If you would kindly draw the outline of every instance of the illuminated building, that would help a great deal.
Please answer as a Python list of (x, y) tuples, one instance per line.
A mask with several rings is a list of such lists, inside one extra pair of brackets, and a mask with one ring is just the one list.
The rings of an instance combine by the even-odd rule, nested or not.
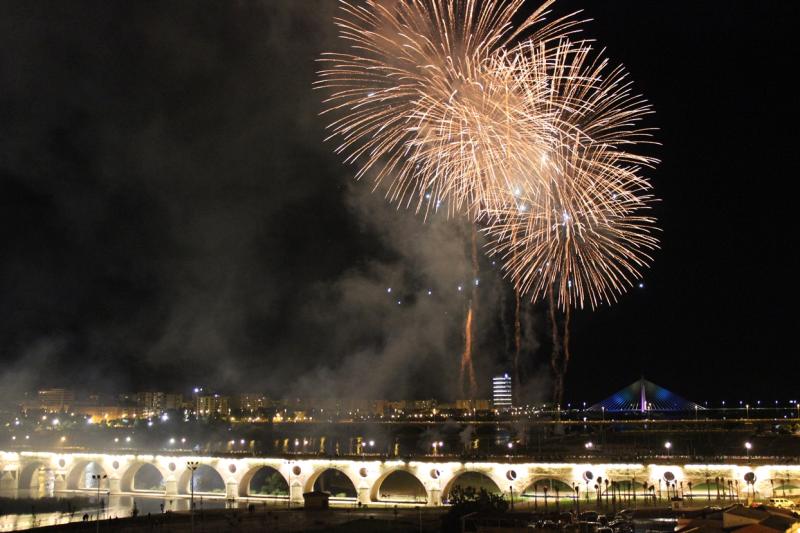
[(512, 382), (510, 376), (506, 373), (504, 374), (493, 378), (492, 383), (493, 405), (495, 409), (510, 409), (512, 406)]
[(201, 417), (222, 416), (230, 416), (229, 397), (217, 394), (212, 395), (207, 395), (197, 396), (196, 405), (196, 414)]
[(75, 401), (75, 396), (73, 392), (69, 390), (61, 388), (52, 388), (54, 389), (39, 390), (37, 395), (39, 404), (41, 409), (47, 412), (61, 412), (69, 410), (70, 406)]
[(490, 403), (488, 399), (460, 399), (455, 401), (455, 409), (461, 411), (488, 411), (490, 408)]

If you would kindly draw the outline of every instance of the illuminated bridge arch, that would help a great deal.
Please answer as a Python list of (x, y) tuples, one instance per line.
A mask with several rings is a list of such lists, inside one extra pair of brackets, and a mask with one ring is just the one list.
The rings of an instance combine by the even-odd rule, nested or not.
[(371, 501), (378, 502), (378, 501), (394, 503), (412, 503), (423, 504), (428, 501), (428, 493), (422, 481), (414, 474), (412, 470), (405, 467), (399, 467), (388, 470), (383, 473), (373, 482), (370, 494)]
[(290, 494), (289, 481), (278, 469), (270, 465), (255, 465), (250, 468), (242, 477), (239, 481), (239, 496), (244, 497), (288, 498)]
[[(156, 463), (152, 462), (136, 461), (128, 466), (128, 467), (123, 473), (120, 480), (120, 487), (123, 492), (163, 492), (165, 483), (169, 476), (169, 472)], [(148, 477), (151, 481), (160, 477), (160, 481), (158, 487), (151, 484), (147, 487), (143, 486)], [(140, 478), (145, 477), (145, 479)]]
[[(82, 459), (73, 463), (66, 477), (66, 488), (69, 490), (93, 490), (97, 488), (104, 489), (108, 488), (108, 472), (102, 463), (102, 459)], [(96, 475), (105, 476), (103, 479), (95, 480), (90, 478), (91, 475)]]
[[(214, 467), (208, 464), (200, 464), (194, 472), (194, 494), (225, 495), (226, 491), (226, 483), (223, 474)], [(192, 471), (185, 467), (178, 479), (177, 489), (179, 494), (186, 495), (192, 493), (190, 485), (192, 479)]]
[(535, 495), (543, 498), (546, 492), (548, 498), (565, 497), (571, 496), (574, 492), (572, 485), (567, 481), (558, 478), (548, 477), (541, 477), (531, 481), (521, 494), (523, 498), (533, 497)]
[[(310, 492), (314, 490), (322, 490), (331, 493), (331, 498), (353, 500), (357, 499), (358, 493), (357, 488), (359, 483), (357, 479), (353, 479), (345, 470), (332, 466), (319, 469), (309, 476), (304, 489), (305, 492)], [(337, 492), (331, 492), (328, 488), (339, 489), (344, 489)]]
[(34, 461), (27, 464), (20, 470), (18, 478), (18, 485), (19, 489), (26, 490), (39, 489), (39, 481), (38, 477), (40, 468), (45, 468), (49, 465), (41, 461)]
[(459, 486), (463, 488), (471, 487), (476, 490), (485, 489), (488, 493), (500, 494), (504, 493), (500, 486), (506, 484), (496, 479), (489, 473), (476, 469), (466, 469), (455, 472), (448, 482), (446, 483), (442, 492), (442, 496), (444, 500), (448, 500), (454, 487)]

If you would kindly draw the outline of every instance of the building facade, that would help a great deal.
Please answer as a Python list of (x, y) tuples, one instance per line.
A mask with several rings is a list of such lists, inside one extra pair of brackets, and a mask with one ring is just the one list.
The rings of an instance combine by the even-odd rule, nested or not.
[(510, 376), (506, 373), (500, 376), (495, 376), (492, 381), (493, 407), (496, 409), (510, 409), (512, 406), (512, 382)]

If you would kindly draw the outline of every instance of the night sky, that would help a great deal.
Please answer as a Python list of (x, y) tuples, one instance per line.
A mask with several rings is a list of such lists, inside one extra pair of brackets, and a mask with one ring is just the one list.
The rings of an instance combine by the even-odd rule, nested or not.
[[(334, 47), (333, 0), (266, 0), (262, 2), (1, 2), (0, 16), (0, 390), (9, 395), (40, 386), (67, 386), (88, 390), (184, 389), (200, 382), (213, 389), (262, 391), (273, 395), (455, 398), (465, 296), (456, 287), (469, 283), (469, 227), (462, 221), (427, 221), (391, 207), (334, 154), (319, 116), (322, 94), (312, 89), (319, 53)], [(800, 3), (781, 0), (740, 2), (726, 1), (558, 0), (558, 15), (584, 8), (587, 35), (597, 38), (614, 61), (625, 64), (640, 90), (654, 105), (660, 145), (651, 151), (664, 162), (649, 174), (656, 187), (662, 246), (643, 282), (611, 307), (577, 313), (566, 396), (594, 402), (642, 376), (694, 400), (795, 399), (798, 365), (794, 276), (797, 271), (795, 176), (800, 102), (795, 79), (800, 49), (796, 36)], [(510, 292), (489, 260), (482, 259), (477, 365), (485, 395), (491, 374), (508, 368)], [(541, 304), (525, 310), (526, 399), (547, 398), (548, 329)]]

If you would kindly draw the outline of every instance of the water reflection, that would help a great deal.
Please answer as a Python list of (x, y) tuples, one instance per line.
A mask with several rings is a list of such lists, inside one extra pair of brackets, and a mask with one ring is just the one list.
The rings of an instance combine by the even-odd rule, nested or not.
[[(96, 520), (99, 512), (101, 519), (131, 517), (135, 506), (139, 516), (154, 515), (164, 512), (181, 511), (188, 511), (190, 507), (190, 499), (186, 497), (165, 497), (156, 495), (138, 494), (109, 495), (101, 490), (99, 502), (96, 491), (53, 491), (51, 487), (47, 490), (24, 489), (16, 490), (0, 490), (0, 498), (8, 498), (25, 501), (30, 500), (31, 506), (30, 512), (24, 513), (0, 515), (0, 532), (15, 531), (38, 527), (76, 522), (86, 519), (92, 521)], [(246, 508), (251, 501), (243, 500), (236, 502), (230, 502), (220, 498), (195, 495), (196, 511), (237, 507)], [(49, 497), (63, 499), (55, 511), (52, 504), (45, 511), (44, 504), (37, 510), (36, 500)], [(286, 506), (286, 500), (264, 500), (257, 502), (259, 506), (281, 507)]]

